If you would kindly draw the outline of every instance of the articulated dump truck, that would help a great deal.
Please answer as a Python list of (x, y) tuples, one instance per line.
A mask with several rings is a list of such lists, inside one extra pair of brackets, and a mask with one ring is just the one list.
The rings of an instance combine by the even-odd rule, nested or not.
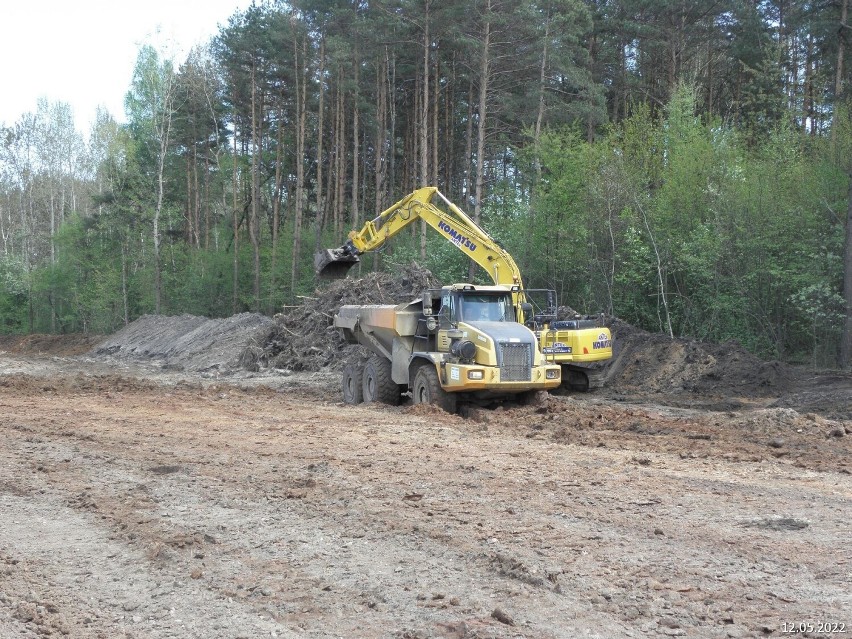
[(410, 392), (414, 403), (434, 404), (449, 412), (455, 412), (459, 402), (485, 404), (507, 399), (527, 402), (538, 391), (556, 388), (561, 382), (561, 366), (547, 362), (537, 346), (536, 337), (530, 329), (516, 321), (511, 288), (503, 286), (476, 286), (469, 284), (457, 284), (426, 291), (421, 299), (398, 305), (343, 305), (333, 320), (347, 342), (361, 344), (373, 353), (365, 362), (351, 362), (343, 369), (343, 400), (350, 405), (366, 402), (400, 403), (404, 393)]
[(434, 187), (423, 187), (403, 198), (358, 230), (350, 232), (346, 243), (338, 248), (322, 250), (315, 255), (315, 269), (320, 278), (343, 278), (364, 253), (381, 249), (387, 241), (416, 221), (422, 220), (486, 271), (494, 286), (478, 286), (464, 283), (427, 291), (420, 300), (398, 306), (343, 306), (333, 321), (348, 341), (366, 346), (374, 355), (364, 364), (351, 364), (344, 373), (344, 400), (349, 403), (368, 401), (398, 402), (401, 394), (410, 390), (416, 403), (433, 403), (453, 411), (458, 401), (487, 402), (502, 398), (526, 399), (537, 390), (552, 389), (562, 383), (583, 392), (596, 384), (594, 364), (612, 358), (612, 335), (599, 318), (585, 316), (557, 321), (555, 290), (524, 288), (520, 272), (512, 256), (476, 223)]

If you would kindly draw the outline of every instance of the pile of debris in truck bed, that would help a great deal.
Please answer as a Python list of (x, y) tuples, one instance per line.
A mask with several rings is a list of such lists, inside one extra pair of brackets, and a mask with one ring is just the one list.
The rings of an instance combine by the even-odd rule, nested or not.
[(259, 337), (243, 352), (242, 365), (251, 371), (268, 367), (293, 371), (315, 371), (328, 367), (338, 370), (351, 357), (362, 353), (361, 346), (345, 344), (332, 324), (334, 315), (342, 305), (395, 304), (407, 302), (419, 297), (425, 289), (437, 287), (438, 283), (430, 271), (412, 263), (395, 275), (374, 272), (357, 279), (349, 278), (334, 281), (317, 289), (312, 296), (302, 298), (301, 304), (285, 308), (284, 312), (276, 316), (274, 325), (269, 333)]

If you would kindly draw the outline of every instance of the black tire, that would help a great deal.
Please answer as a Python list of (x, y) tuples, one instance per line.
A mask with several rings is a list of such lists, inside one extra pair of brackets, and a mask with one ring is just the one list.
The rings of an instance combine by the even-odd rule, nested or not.
[(412, 390), (414, 404), (430, 404), (439, 407), (449, 413), (455, 413), (457, 408), (456, 395), (447, 392), (441, 387), (437, 373), (432, 364), (424, 364), (418, 368), (415, 374)]
[(368, 360), (363, 370), (362, 385), (362, 396), (365, 403), (377, 402), (392, 405), (398, 405), (402, 399), (399, 387), (392, 379), (392, 366), (390, 361), (374, 354)]
[(342, 381), (342, 386), (344, 403), (350, 405), (356, 405), (363, 402), (362, 378), (363, 374), (363, 366), (359, 363), (347, 363), (343, 370)]

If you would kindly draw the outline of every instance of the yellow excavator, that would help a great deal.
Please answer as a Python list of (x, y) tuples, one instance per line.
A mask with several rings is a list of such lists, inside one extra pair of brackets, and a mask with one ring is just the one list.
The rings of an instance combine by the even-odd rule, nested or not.
[[(512, 256), (467, 215), (434, 187), (423, 187), (408, 195), (365, 224), (360, 230), (350, 232), (346, 243), (341, 247), (319, 251), (315, 256), (315, 270), (321, 278), (343, 278), (358, 261), (361, 254), (379, 249), (390, 239), (417, 220), (422, 220), (484, 269), (497, 287), (506, 287), (510, 291), (515, 320), (527, 326), (535, 334), (540, 352), (549, 363), (560, 364), (562, 368), (562, 381), (575, 390), (585, 391), (590, 388), (591, 364), (612, 358), (612, 339), (610, 330), (603, 325), (600, 318), (578, 316), (557, 321), (555, 291), (544, 289), (524, 289), (521, 274)], [(443, 203), (445, 208), (437, 207), (436, 202)], [(534, 305), (532, 300), (545, 301)], [(454, 285), (460, 287), (472, 285)]]

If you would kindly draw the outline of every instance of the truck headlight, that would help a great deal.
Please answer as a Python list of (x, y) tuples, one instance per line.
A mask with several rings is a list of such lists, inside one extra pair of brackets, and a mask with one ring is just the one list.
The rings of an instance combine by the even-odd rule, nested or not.
[(469, 370), (467, 376), (468, 374), (468, 379), (473, 380), (482, 380), (484, 377), (484, 372), (481, 370)]
[(560, 377), (560, 370), (558, 369), (548, 369), (546, 372), (546, 378), (549, 379), (559, 379)]

